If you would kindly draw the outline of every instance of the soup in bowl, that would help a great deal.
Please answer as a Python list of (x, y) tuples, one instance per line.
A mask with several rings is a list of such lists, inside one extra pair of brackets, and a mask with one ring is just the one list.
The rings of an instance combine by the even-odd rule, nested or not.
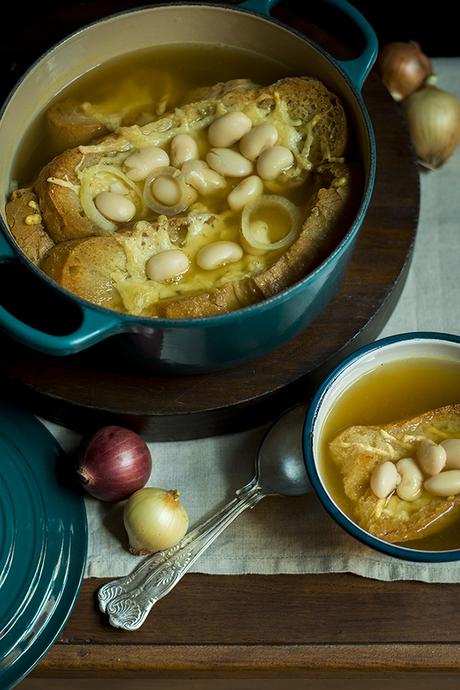
[(418, 561), (446, 561), (460, 559), (460, 337), (433, 333), (412, 333), (385, 338), (359, 350), (337, 367), (319, 389), (311, 405), (306, 422), (304, 436), (307, 470), (313, 486), (324, 506), (335, 520), (351, 534), (367, 545), (394, 556)]

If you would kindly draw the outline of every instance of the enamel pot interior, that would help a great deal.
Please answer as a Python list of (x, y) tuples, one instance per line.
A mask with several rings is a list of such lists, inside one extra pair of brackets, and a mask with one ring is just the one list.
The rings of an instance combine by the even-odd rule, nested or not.
[[(364, 176), (362, 199), (358, 215), (351, 232), (356, 235), (369, 199), (369, 191), (372, 185), (372, 136), (361, 98), (345, 74), (331, 58), (300, 35), (270, 19), (241, 10), (214, 6), (188, 5), (174, 5), (145, 8), (107, 18), (80, 31), (61, 42), (35, 63), (16, 87), (4, 110), (0, 127), (0, 163), (1, 167), (0, 190), (2, 219), (7, 232), (4, 207), (8, 193), (15, 153), (30, 124), (63, 89), (80, 76), (100, 64), (134, 51), (166, 44), (192, 42), (223, 44), (258, 53), (280, 61), (292, 75), (313, 75), (321, 80), (343, 100), (354, 135), (355, 157), (363, 162)], [(152, 330), (152, 320), (120, 315), (118, 331), (138, 331), (141, 323), (146, 330)], [(187, 331), (217, 329), (219, 320), (226, 317), (188, 320)], [(246, 321), (269, 308), (266, 301), (238, 312), (234, 321)], [(175, 329), (179, 332), (186, 324), (159, 322), (155, 320), (154, 330), (163, 334)], [(341, 263), (339, 274), (351, 252), (351, 243), (346, 241), (342, 252), (339, 248), (336, 263)], [(273, 334), (273, 345), (257, 352), (267, 351), (296, 333), (294, 327), (281, 337)], [(289, 289), (286, 294), (268, 300), (283, 307), (290, 298)], [(108, 311), (83, 302), (79, 297), (71, 296), (72, 301), (89, 306), (95, 314)], [(36, 268), (22, 255), (21, 259), (36, 273)], [(318, 290), (325, 281), (325, 276), (319, 276)], [(61, 293), (68, 294), (61, 288), (52, 283)], [(40, 272), (43, 280), (52, 282)], [(330, 291), (323, 303), (333, 295)], [(239, 354), (234, 360), (243, 358)]]

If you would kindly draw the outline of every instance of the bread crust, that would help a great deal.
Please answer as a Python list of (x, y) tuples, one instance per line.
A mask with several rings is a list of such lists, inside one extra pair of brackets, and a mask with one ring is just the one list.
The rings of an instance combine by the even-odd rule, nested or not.
[(46, 112), (46, 122), (50, 139), (56, 150), (61, 151), (73, 147), (86, 144), (92, 141), (97, 137), (103, 136), (109, 132), (108, 128), (103, 124), (94, 118), (83, 113), (79, 108), (79, 103), (71, 99), (67, 99), (62, 102), (55, 103), (48, 108)]
[(66, 241), (54, 246), (42, 262), (41, 267), (48, 275), (66, 289), (89, 301), (108, 308), (121, 309), (121, 301), (112, 276), (114, 272), (119, 271), (123, 272), (126, 268), (126, 258), (122, 248), (115, 238), (99, 236)]
[[(83, 169), (97, 163), (100, 157), (92, 155), (83, 156), (78, 148), (73, 148), (64, 152), (55, 158), (40, 171), (34, 188), (38, 198), (42, 216), (49, 234), (56, 243), (68, 240), (102, 234), (98, 228), (83, 212), (78, 191), (79, 180), (76, 171), (79, 165)], [(77, 189), (71, 189), (49, 181), (50, 177), (68, 182)]]
[(38, 264), (41, 260), (54, 245), (54, 243), (46, 231), (43, 224), (38, 203), (37, 196), (29, 189), (19, 189), (12, 193), (11, 197), (6, 206), (6, 211), (7, 221), (11, 231), (16, 241), (21, 249), (25, 254), (34, 264)]

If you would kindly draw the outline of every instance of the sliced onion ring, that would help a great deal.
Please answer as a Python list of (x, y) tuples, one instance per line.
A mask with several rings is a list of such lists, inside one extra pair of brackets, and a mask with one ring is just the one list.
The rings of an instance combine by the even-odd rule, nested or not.
[[(144, 202), (149, 208), (159, 215), (174, 216), (186, 210), (197, 198), (197, 194), (195, 190), (185, 182), (185, 177), (178, 169), (171, 166), (164, 166), (166, 167), (156, 168), (145, 180), (143, 196)], [(178, 184), (180, 192), (180, 198), (177, 204), (173, 206), (164, 206), (153, 196), (151, 187), (154, 180), (163, 176), (169, 176)]]
[[(246, 242), (252, 247), (258, 250), (271, 251), (281, 249), (292, 243), (297, 237), (302, 221), (302, 216), (300, 210), (291, 202), (286, 198), (276, 195), (264, 195), (259, 197), (244, 207), (242, 214), (242, 223), (241, 232)], [(277, 241), (272, 243), (266, 243), (262, 242), (255, 237), (251, 225), (251, 215), (262, 207), (268, 208), (273, 207), (280, 208), (287, 213), (290, 219), (291, 223), (289, 230), (284, 237)]]
[(80, 190), (80, 200), (83, 210), (88, 218), (94, 222), (101, 230), (108, 234), (115, 232), (119, 228), (116, 224), (106, 218), (96, 207), (92, 191), (92, 182), (95, 176), (99, 173), (108, 174), (123, 181), (124, 184), (134, 192), (139, 200), (139, 205), (143, 213), (143, 201), (139, 190), (136, 184), (129, 179), (122, 171), (115, 166), (99, 164), (86, 169), (81, 173), (80, 180), (81, 187)]

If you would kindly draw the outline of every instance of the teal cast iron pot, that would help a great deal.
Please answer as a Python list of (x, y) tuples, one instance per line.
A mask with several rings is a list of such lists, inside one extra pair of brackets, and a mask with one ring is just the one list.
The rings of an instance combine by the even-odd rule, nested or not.
[[(338, 287), (370, 202), (375, 173), (375, 143), (371, 123), (361, 95), (362, 85), (376, 57), (378, 39), (362, 15), (345, 0), (327, 0), (357, 25), (364, 37), (364, 50), (358, 58), (347, 61), (336, 61), (321, 48), (298, 33), (269, 17), (270, 9), (278, 0), (250, 0), (241, 5), (229, 7), (194, 4), (159, 5), (135, 10), (109, 17), (82, 29), (59, 43), (34, 64), (15, 87), (4, 106), (0, 122), (0, 138), (2, 230), (0, 234), (0, 271), (8, 264), (19, 262), (61, 296), (61, 303), (78, 312), (79, 316), (72, 332), (58, 335), (40, 330), (8, 311), (3, 296), (0, 311), (0, 329), (27, 346), (48, 354), (62, 356), (80, 352), (104, 341), (112, 353), (148, 370), (180, 372), (198, 372), (229, 366), (272, 350), (304, 329), (324, 308)], [(137, 50), (159, 45), (192, 41), (227, 45), (252, 51), (278, 60), (295, 74), (315, 75), (343, 100), (355, 141), (356, 155), (363, 163), (362, 196), (352, 223), (342, 242), (322, 264), (302, 280), (277, 296), (246, 308), (216, 317), (176, 320), (143, 318), (119, 313), (96, 306), (66, 291), (35, 267), (20, 250), (7, 227), (4, 209), (16, 150), (28, 127), (56, 95), (71, 82), (98, 64)]]

